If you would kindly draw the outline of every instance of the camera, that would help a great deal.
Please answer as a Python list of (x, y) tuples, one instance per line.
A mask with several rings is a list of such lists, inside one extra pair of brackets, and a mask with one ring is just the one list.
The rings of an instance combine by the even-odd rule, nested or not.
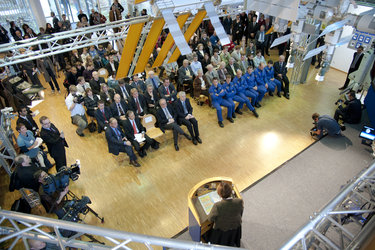
[(335, 105), (341, 104), (340, 105), (344, 102), (342, 99), (338, 99), (335, 103)]
[(43, 184), (43, 189), (46, 194), (50, 195), (54, 193), (56, 191), (63, 191), (69, 184), (69, 178), (74, 181), (75, 181), (79, 178), (80, 170), (80, 163), (78, 159), (75, 164), (73, 164), (69, 167), (63, 167), (59, 172), (54, 175), (50, 175), (46, 176), (43, 180), (45, 184)]
[(84, 97), (81, 95), (73, 94), (73, 98), (74, 97), (77, 99), (73, 101), (75, 102), (73, 103), (77, 103), (80, 104), (84, 101)]
[(317, 131), (317, 122), (313, 122), (314, 127), (310, 129), (310, 135), (313, 136), (314, 136), (314, 131)]

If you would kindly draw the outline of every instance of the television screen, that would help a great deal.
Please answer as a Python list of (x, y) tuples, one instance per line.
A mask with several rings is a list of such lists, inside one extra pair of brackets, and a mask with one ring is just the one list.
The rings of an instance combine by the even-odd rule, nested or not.
[(362, 131), (360, 133), (359, 137), (369, 140), (374, 140), (375, 138), (375, 129), (368, 126), (363, 126)]

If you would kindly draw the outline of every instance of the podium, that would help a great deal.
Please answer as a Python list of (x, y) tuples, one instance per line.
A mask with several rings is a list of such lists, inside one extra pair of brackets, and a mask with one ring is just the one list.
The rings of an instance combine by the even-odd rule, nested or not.
[(234, 184), (231, 178), (225, 177), (213, 177), (204, 180), (195, 185), (190, 191), (188, 195), (189, 222), (188, 230), (191, 237), (193, 241), (200, 242), (200, 241), (204, 242), (202, 236), (213, 227), (213, 222), (208, 222), (208, 215), (211, 210), (214, 203), (221, 200), (219, 196), (216, 191), (217, 186), (222, 182), (226, 182), (231, 185), (233, 190), (232, 197), (235, 198), (242, 198), (237, 188)]

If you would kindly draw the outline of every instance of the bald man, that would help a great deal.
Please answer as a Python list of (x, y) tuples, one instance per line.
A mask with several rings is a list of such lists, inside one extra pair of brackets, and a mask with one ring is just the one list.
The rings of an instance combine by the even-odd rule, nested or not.
[(275, 79), (276, 79), (282, 83), (282, 84), (281, 88), (284, 93), (284, 97), (288, 99), (289, 99), (289, 80), (286, 74), (287, 74), (287, 70), (285, 61), (285, 57), (282, 55), (279, 56), (279, 61), (274, 63), (274, 73)]

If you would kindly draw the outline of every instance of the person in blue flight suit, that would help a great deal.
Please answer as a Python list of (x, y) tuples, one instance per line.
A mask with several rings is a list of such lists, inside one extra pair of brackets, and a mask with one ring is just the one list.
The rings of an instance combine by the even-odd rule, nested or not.
[(277, 96), (280, 97), (281, 97), (280, 90), (281, 92), (281, 82), (278, 80), (274, 78), (274, 73), (273, 62), (274, 61), (270, 60), (267, 62), (267, 66), (265, 68), (266, 76), (267, 82), (268, 80), (269, 90), (273, 92), (269, 92), (270, 96), (273, 96), (273, 93), (276, 87), (277, 87)]
[[(269, 92), (269, 86), (267, 82), (266, 75), (264, 68), (264, 64), (262, 63), (260, 63), (256, 70), (255, 68), (254, 75), (257, 86), (258, 92), (261, 92), (266, 93), (268, 90)], [(259, 95), (258, 97), (258, 101), (259, 103), (262, 99), (264, 95), (263, 96)]]
[(242, 115), (241, 109), (242, 109), (245, 103), (249, 110), (253, 112), (256, 117), (258, 117), (258, 115), (248, 99), (244, 94), (239, 92), (239, 90), (245, 91), (243, 90), (247, 87), (246, 82), (247, 81), (242, 81), (242, 82), (235, 78), (237, 82), (233, 81), (231, 83), (231, 77), (228, 73), (226, 76), (226, 81), (223, 85), (224, 90), (225, 88), (226, 94), (225, 98), (231, 102), (236, 101), (240, 103), (235, 111), (235, 112), (241, 115)]
[(251, 104), (257, 108), (260, 108), (261, 106), (259, 102), (262, 100), (266, 92), (266, 89), (262, 89), (257, 87), (257, 82), (256, 84), (254, 70), (252, 66), (249, 66), (245, 75), (244, 76), (246, 80), (248, 86), (247, 91), (247, 96), (249, 96), (251, 98), (252, 102)]
[(227, 118), (231, 123), (235, 123), (232, 117), (232, 115), (234, 111), (232, 107), (231, 103), (224, 99), (223, 98), (225, 95), (225, 91), (221, 85), (222, 84), (219, 84), (218, 78), (214, 77), (212, 81), (212, 85), (209, 89), (209, 91), (211, 98), (212, 102), (212, 106), (217, 110), (218, 123), (220, 127), (224, 127), (221, 106), (227, 107)]

